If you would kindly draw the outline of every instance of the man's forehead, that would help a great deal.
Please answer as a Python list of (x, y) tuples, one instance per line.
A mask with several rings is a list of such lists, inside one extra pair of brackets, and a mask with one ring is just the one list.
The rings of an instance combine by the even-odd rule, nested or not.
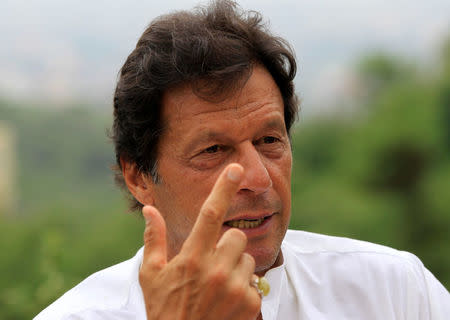
[(172, 88), (164, 93), (162, 101), (162, 116), (165, 121), (182, 121), (201, 114), (209, 114), (217, 112), (225, 111), (231, 116), (235, 113), (239, 113), (244, 105), (249, 110), (255, 110), (267, 104), (273, 103), (283, 105), (281, 94), (277, 86), (268, 72), (263, 67), (255, 67), (251, 77), (241, 87), (231, 90), (227, 87), (227, 91), (218, 94), (223, 95), (217, 99), (213, 96), (209, 97), (200, 96), (196, 90), (194, 85), (189, 83), (185, 83)]

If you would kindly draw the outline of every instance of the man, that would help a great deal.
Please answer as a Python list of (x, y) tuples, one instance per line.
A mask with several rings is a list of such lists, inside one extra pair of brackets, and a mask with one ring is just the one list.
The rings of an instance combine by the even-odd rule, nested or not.
[[(146, 221), (143, 249), (132, 259), (94, 274), (64, 295), (39, 315), (36, 319), (441, 319), (450, 313), (450, 298), (448, 293), (414, 255), (369, 243), (290, 230), (286, 233), (290, 216), (290, 194), (292, 158), (289, 131), (297, 113), (297, 102), (293, 85), (296, 67), (292, 52), (286, 42), (273, 36), (265, 28), (258, 13), (241, 13), (233, 2), (218, 1), (192, 12), (179, 12), (157, 18), (146, 30), (122, 68), (114, 99), (114, 137), (119, 172), (117, 179), (129, 190), (133, 208), (141, 208)], [(255, 276), (266, 276), (271, 288), (270, 293), (264, 298), (254, 285)]]

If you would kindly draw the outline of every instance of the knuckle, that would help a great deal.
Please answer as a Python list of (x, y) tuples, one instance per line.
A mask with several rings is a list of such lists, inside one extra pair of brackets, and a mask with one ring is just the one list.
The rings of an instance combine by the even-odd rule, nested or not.
[(240, 301), (242, 298), (246, 296), (247, 289), (248, 288), (244, 287), (241, 283), (233, 285), (230, 289), (230, 293), (236, 300)]
[(203, 208), (202, 209), (202, 213), (205, 218), (207, 218), (208, 221), (212, 221), (213, 222), (218, 219), (218, 218), (220, 215), (220, 213), (218, 209), (210, 204), (205, 204)]
[(163, 269), (166, 264), (165, 259), (162, 257), (153, 257), (152, 262), (151, 260), (151, 265), (152, 269), (157, 270), (159, 270)]
[(142, 267), (139, 271), (138, 278), (139, 278), (139, 282), (142, 283), (146, 283), (150, 280), (150, 276), (149, 276), (148, 272), (146, 272)]
[(190, 255), (183, 257), (183, 261), (182, 263), (178, 265), (179, 270), (185, 272), (190, 275), (193, 275), (198, 273), (201, 272), (201, 265), (196, 257), (191, 255)]
[(145, 281), (145, 282), (154, 280), (153, 279), (155, 274), (164, 268), (166, 264), (165, 260), (161, 257), (153, 257), (152, 256), (151, 261), (145, 260), (143, 261), (140, 270), (139, 268), (138, 276), (140, 281)]
[(228, 277), (228, 272), (227, 272), (222, 268), (219, 267), (214, 270), (214, 271), (210, 273), (209, 278), (210, 283), (215, 286), (221, 286), (227, 283)]

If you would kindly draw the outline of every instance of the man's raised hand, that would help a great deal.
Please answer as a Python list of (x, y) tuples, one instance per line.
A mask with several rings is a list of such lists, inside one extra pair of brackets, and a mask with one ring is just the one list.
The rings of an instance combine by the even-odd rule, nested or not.
[(255, 288), (249, 285), (255, 269), (254, 258), (244, 252), (247, 242), (246, 234), (236, 229), (230, 229), (219, 238), (225, 215), (233, 198), (238, 190), (243, 174), (243, 168), (237, 164), (231, 164), (223, 170), (202, 207), (192, 230), (178, 254), (171, 260), (167, 262), (166, 226), (163, 218), (156, 208), (145, 205), (143, 212), (146, 222), (144, 234), (144, 258), (139, 274), (140, 285), (143, 291), (148, 319), (255, 319), (260, 312), (261, 299)]

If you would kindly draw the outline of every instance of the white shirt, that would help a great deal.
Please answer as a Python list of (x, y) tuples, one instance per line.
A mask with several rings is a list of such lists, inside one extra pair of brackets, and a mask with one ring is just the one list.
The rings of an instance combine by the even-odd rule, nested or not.
[[(263, 298), (261, 311), (264, 320), (313, 319), (344, 319), (387, 320), (391, 319), (424, 320), (428, 319), (439, 320), (450, 319), (450, 294), (423, 265), (418, 258), (409, 253), (366, 242), (299, 231), (288, 230), (282, 245), (283, 265), (268, 271), (266, 277), (272, 287), (269, 295)], [(34, 320), (73, 320), (77, 319), (90, 320), (117, 320), (146, 319), (144, 301), (138, 278), (138, 273), (143, 255), (142, 247), (132, 259), (93, 274), (61, 297), (38, 315)]]

